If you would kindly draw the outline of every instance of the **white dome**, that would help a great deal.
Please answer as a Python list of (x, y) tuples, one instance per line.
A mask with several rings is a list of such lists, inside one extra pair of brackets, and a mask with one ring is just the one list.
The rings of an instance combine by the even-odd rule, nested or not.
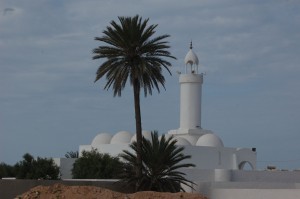
[(190, 142), (191, 145), (196, 145), (197, 141), (198, 141), (199, 135), (182, 135), (184, 136), (179, 136), (185, 139), (189, 142)]
[(198, 65), (199, 63), (199, 61), (197, 55), (193, 52), (192, 47), (192, 42), (190, 45), (190, 49), (186, 56), (185, 57), (185, 61), (184, 59), (186, 66), (187, 64), (194, 65)]
[(174, 145), (191, 145), (191, 143), (189, 141), (182, 137), (174, 137), (173, 139), (177, 140), (176, 144)]
[(196, 146), (201, 146), (218, 147), (224, 147), (222, 140), (217, 136), (214, 134), (204, 134), (206, 135), (202, 135), (198, 140), (196, 144)]
[(92, 142), (91, 145), (94, 146), (100, 145), (103, 144), (110, 144), (111, 138), (112, 140), (112, 135), (108, 133), (101, 133), (96, 136), (95, 137)]
[[(165, 140), (167, 140), (173, 135), (169, 134), (164, 134), (165, 136)], [(159, 140), (161, 140), (162, 134), (160, 137), (159, 135)]]
[[(142, 136), (146, 138), (147, 140), (151, 140), (152, 139), (151, 136), (151, 132), (149, 131), (143, 130), (142, 132)], [(131, 139), (130, 143), (131, 141), (131, 143), (135, 141), (136, 141), (136, 133)]]
[[(173, 140), (177, 140), (177, 141), (175, 145), (191, 145), (191, 143), (186, 139), (182, 137), (177, 137), (173, 136), (172, 142)], [(170, 134), (165, 134), (165, 139), (168, 140), (172, 135)], [(161, 137), (163, 136), (159, 136), (159, 140), (161, 140)]]
[(119, 132), (113, 136), (110, 143), (113, 144), (121, 144), (130, 143), (131, 137), (132, 139), (132, 134), (126, 131), (121, 131)]

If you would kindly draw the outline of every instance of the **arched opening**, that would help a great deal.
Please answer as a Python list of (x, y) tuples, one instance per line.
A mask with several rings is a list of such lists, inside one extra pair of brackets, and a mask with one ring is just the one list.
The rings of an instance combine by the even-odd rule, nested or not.
[(239, 167), (238, 165), (239, 170), (254, 170), (254, 168), (252, 164), (250, 162), (246, 161), (242, 161), (239, 165)]

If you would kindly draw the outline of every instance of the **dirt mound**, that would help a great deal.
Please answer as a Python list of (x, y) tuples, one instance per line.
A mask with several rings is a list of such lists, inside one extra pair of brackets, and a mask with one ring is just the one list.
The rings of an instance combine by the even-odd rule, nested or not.
[(38, 186), (31, 189), (27, 192), (15, 198), (18, 199), (209, 199), (199, 194), (185, 193), (180, 192), (178, 193), (169, 193), (149, 192), (151, 191), (144, 192), (140, 192), (132, 194), (127, 194), (116, 192), (103, 188), (91, 186), (68, 186), (60, 184), (56, 184), (51, 186)]

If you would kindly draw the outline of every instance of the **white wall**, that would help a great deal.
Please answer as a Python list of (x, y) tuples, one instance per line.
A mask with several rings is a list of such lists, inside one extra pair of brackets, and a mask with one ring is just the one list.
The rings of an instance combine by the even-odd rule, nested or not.
[[(184, 154), (193, 156), (191, 157), (193, 158), (185, 160), (186, 163), (191, 163), (195, 164), (197, 169), (227, 169), (231, 170), (234, 169), (238, 169), (238, 163), (245, 160), (256, 166), (256, 153), (251, 151), (250, 149), (240, 149), (224, 147), (217, 147), (195, 146), (184, 146)], [(124, 150), (130, 150), (129, 144), (125, 143), (126, 144), (102, 144), (95, 147), (99, 152), (104, 153), (108, 153), (113, 156), (117, 156)], [(84, 150), (88, 151), (92, 150), (91, 145), (81, 145), (79, 148), (80, 155)]]
[(192, 181), (203, 182), (230, 182), (230, 185), (236, 188), (240, 186), (244, 187), (246, 186), (249, 188), (272, 188), (268, 184), (276, 182), (277, 188), (300, 188), (300, 171), (247, 171), (237, 170), (215, 169), (208, 169), (188, 168), (184, 168), (179, 170), (186, 174), (186, 178)]
[(232, 181), (245, 182), (263, 182), (292, 183), (300, 183), (300, 171), (248, 171), (234, 170), (236, 171), (231, 171), (232, 173), (231, 177)]
[(180, 83), (180, 130), (188, 132), (189, 129), (200, 129), (201, 127), (201, 96), (203, 79), (203, 75), (201, 74), (181, 74), (179, 79)]
[(251, 171), (229, 170), (218, 169), (214, 170), (190, 169), (181, 169), (182, 172), (186, 173), (186, 178), (194, 182), (194, 190), (187, 189), (188, 192), (198, 192), (203, 194), (211, 199), (278, 199), (296, 199), (300, 198), (300, 172), (294, 171)]
[(243, 149), (241, 152), (240, 149), (224, 147), (209, 147), (189, 146), (183, 146), (185, 147), (184, 154), (187, 155), (191, 155), (192, 157), (191, 159), (186, 161), (186, 162), (190, 162), (195, 164), (197, 169), (227, 169), (231, 170), (238, 169), (238, 165), (240, 161), (248, 161), (255, 166), (256, 166), (256, 153), (251, 151), (250, 149)]
[(54, 158), (54, 161), (57, 166), (59, 166), (61, 177), (63, 179), (72, 179), (72, 175), (71, 171), (73, 167), (73, 165), (77, 158)]
[(300, 189), (214, 189), (208, 197), (211, 199), (296, 199), (300, 198)]

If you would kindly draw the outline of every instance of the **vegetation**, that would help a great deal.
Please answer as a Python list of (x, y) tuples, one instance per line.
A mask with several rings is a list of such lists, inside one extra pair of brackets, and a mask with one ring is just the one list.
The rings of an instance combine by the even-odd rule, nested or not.
[(164, 135), (159, 139), (157, 132), (151, 132), (151, 140), (148, 140), (143, 137), (142, 158), (142, 176), (138, 178), (135, 174), (135, 171), (137, 155), (137, 143), (135, 142), (130, 145), (130, 148), (135, 152), (124, 150), (120, 157), (124, 159), (126, 163), (124, 167), (124, 172), (122, 177), (126, 184), (134, 186), (138, 180), (140, 183), (137, 191), (150, 191), (169, 192), (173, 192), (184, 191), (181, 186), (182, 183), (190, 187), (192, 182), (188, 180), (183, 176), (186, 175), (177, 169), (188, 167), (194, 167), (194, 164), (184, 163), (180, 163), (184, 160), (191, 158), (191, 156), (182, 154), (184, 147), (179, 147), (175, 145), (177, 141), (171, 137), (166, 139)]
[(67, 158), (78, 158), (79, 156), (79, 152), (77, 151), (73, 152), (75, 151), (70, 151), (66, 153), (65, 156)]
[(49, 179), (53, 180), (58, 179), (60, 178), (59, 173), (59, 167), (54, 163), (53, 159), (41, 158), (39, 157), (36, 159), (31, 155), (27, 153), (23, 156), (23, 160), (19, 162), (14, 166), (15, 176), (16, 178), (21, 179)]
[(97, 151), (98, 150), (93, 149), (92, 151), (84, 151), (82, 152), (82, 156), (76, 160), (73, 166), (72, 173), (73, 178), (78, 179), (114, 179), (119, 178), (119, 172), (124, 164), (116, 157), (113, 157), (108, 154), (102, 154)]
[(0, 180), (1, 178), (10, 177), (15, 177), (14, 171), (14, 167), (6, 164), (4, 163), (0, 163)]
[(167, 42), (163, 40), (169, 37), (169, 35), (164, 35), (153, 38), (157, 25), (148, 25), (148, 19), (144, 20), (139, 16), (137, 15), (133, 17), (118, 17), (119, 23), (111, 21), (109, 26), (103, 32), (104, 36), (95, 38), (95, 40), (105, 43), (105, 45), (97, 47), (93, 51), (94, 54), (93, 59), (106, 59), (99, 67), (96, 74), (95, 82), (106, 75), (107, 81), (104, 88), (108, 90), (111, 86), (115, 96), (121, 96), (122, 91), (125, 87), (128, 79), (133, 89), (136, 126), (137, 147), (136, 170), (136, 176), (139, 180), (142, 176), (142, 129), (140, 103), (140, 92), (142, 88), (146, 98), (147, 94), (152, 94), (152, 89), (156, 89), (160, 91), (159, 84), (164, 87), (165, 79), (162, 73), (162, 69), (164, 68), (171, 74), (168, 68), (171, 64), (171, 63), (162, 58), (174, 58), (167, 50), (169, 47)]

